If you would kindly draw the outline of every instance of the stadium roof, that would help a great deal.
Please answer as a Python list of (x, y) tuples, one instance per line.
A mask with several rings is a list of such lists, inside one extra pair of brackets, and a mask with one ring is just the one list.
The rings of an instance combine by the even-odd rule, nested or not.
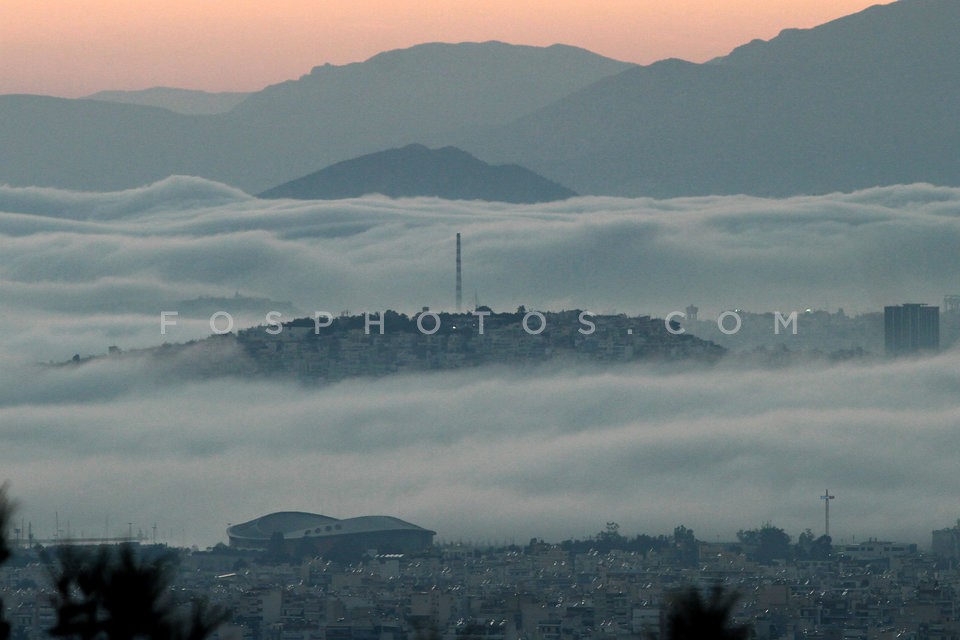
[(303, 512), (275, 512), (247, 522), (231, 526), (226, 530), (231, 539), (253, 542), (268, 542), (275, 533), (281, 533), (285, 540), (301, 538), (316, 538), (397, 531), (418, 531), (434, 535), (434, 532), (394, 517), (379, 515), (358, 517), (341, 520), (327, 516)]

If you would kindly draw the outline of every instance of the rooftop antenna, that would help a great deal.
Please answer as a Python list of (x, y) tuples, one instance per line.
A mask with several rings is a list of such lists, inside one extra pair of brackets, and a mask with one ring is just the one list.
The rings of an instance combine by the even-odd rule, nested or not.
[(829, 506), (830, 500), (835, 499), (835, 496), (831, 495), (828, 490), (825, 490), (825, 494), (819, 498), (825, 501), (825, 535), (829, 538)]
[(461, 260), (461, 234), (457, 232), (456, 237), (456, 311), (460, 314), (462, 305), (462, 283)]

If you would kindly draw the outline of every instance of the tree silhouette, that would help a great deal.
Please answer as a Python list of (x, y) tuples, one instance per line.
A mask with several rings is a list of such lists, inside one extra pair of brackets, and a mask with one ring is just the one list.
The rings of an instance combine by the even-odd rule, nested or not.
[(744, 550), (748, 558), (764, 564), (770, 564), (777, 560), (791, 560), (790, 536), (782, 529), (774, 526), (768, 522), (759, 529), (737, 531), (737, 537), (744, 546)]
[(204, 640), (227, 618), (227, 611), (210, 606), (203, 600), (193, 602), (188, 614), (181, 611), (170, 589), (175, 564), (172, 554), (166, 553), (147, 559), (137, 553), (132, 545), (87, 550), (66, 546), (60, 548), (55, 562), (48, 559), (56, 592), (52, 599), (57, 612), (57, 623), (48, 631), (51, 636), (89, 640), (128, 640), (134, 638), (146, 638), (150, 640)]
[(680, 525), (674, 528), (674, 543), (680, 554), (680, 562), (685, 566), (696, 566), (699, 561), (699, 547), (693, 530), (688, 528), (683, 525)]
[[(7, 541), (7, 534), (9, 523), (12, 517), (13, 509), (13, 505), (7, 496), (7, 483), (0, 484), (0, 566), (12, 555)], [(10, 635), (10, 625), (4, 618), (4, 612), (5, 610), (2, 599), (0, 599), (0, 640), (7, 640)]]
[(797, 554), (797, 559), (808, 560), (829, 560), (832, 554), (832, 540), (830, 536), (823, 535), (818, 538), (815, 537), (812, 531), (808, 527), (798, 538), (798, 542), (796, 546)]
[(739, 596), (735, 593), (726, 591), (719, 585), (712, 588), (708, 599), (704, 599), (700, 591), (692, 586), (679, 593), (670, 601), (667, 611), (665, 640), (745, 640), (749, 634), (749, 627), (745, 625), (732, 625), (732, 610)]

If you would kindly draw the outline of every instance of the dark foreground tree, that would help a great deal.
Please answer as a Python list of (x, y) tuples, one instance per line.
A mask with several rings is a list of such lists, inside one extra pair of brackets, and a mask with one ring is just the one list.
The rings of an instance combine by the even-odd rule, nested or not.
[(749, 635), (749, 627), (745, 625), (733, 625), (732, 620), (733, 608), (738, 598), (736, 593), (725, 591), (721, 586), (716, 586), (711, 589), (709, 598), (705, 599), (697, 588), (691, 586), (678, 594), (669, 602), (666, 619), (666, 633), (665, 640), (745, 640)]
[[(7, 540), (7, 534), (13, 511), (13, 506), (7, 495), (7, 484), (0, 484), (0, 566), (10, 557), (10, 550)], [(4, 614), (5, 610), (2, 599), (0, 599), (0, 640), (8, 640), (10, 633), (10, 625), (4, 618)]]
[(163, 553), (147, 559), (130, 544), (117, 547), (102, 547), (92, 550), (62, 546), (54, 560), (49, 561), (56, 593), (52, 602), (57, 611), (56, 625), (48, 631), (54, 637), (77, 638), (84, 640), (126, 640), (134, 638), (145, 638), (151, 640), (204, 640), (227, 618), (227, 613), (200, 600), (183, 606), (175, 600), (170, 586), (176, 564), (172, 553)]

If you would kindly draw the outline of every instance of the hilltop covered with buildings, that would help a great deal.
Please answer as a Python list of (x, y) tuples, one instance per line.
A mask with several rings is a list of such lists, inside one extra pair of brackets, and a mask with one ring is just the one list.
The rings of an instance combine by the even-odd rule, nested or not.
[[(427, 309), (411, 316), (393, 311), (356, 315), (318, 314), (284, 323), (270, 317), (264, 325), (181, 344), (168, 343), (152, 349), (124, 352), (112, 346), (109, 357), (149, 357), (158, 365), (167, 365), (203, 377), (230, 375), (291, 377), (312, 382), (329, 382), (356, 376), (379, 376), (396, 373), (460, 369), (485, 365), (533, 365), (554, 361), (566, 363), (621, 363), (639, 361), (685, 361), (710, 364), (726, 353), (724, 348), (688, 333), (677, 333), (679, 327), (649, 316), (600, 315), (578, 310), (555, 312), (526, 311), (522, 307), (513, 313), (496, 313), (483, 307), (467, 313), (432, 312)], [(90, 360), (77, 355), (73, 361), (80, 363)]]

